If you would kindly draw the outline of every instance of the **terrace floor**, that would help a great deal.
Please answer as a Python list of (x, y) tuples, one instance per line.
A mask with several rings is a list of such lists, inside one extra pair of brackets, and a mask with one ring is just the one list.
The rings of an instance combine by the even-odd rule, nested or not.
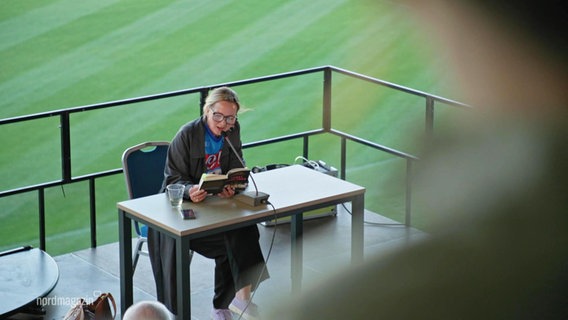
[[(54, 257), (60, 269), (60, 278), (56, 288), (43, 300), (47, 303), (45, 319), (62, 319), (74, 300), (80, 297), (90, 299), (102, 292), (111, 292), (120, 308), (119, 257), (118, 243), (112, 243), (92, 249), (87, 249)], [(304, 221), (304, 251), (303, 287), (317, 286), (317, 282), (332, 276), (350, 264), (351, 222), (349, 213), (339, 204), (336, 215)], [(261, 310), (268, 310), (291, 292), (290, 268), (290, 224), (281, 224), (276, 227), (259, 226), (261, 237), (261, 245), (266, 258), (274, 235), (274, 243), (267, 264), (271, 277), (260, 285), (253, 299), (260, 306)], [(365, 256), (386, 254), (411, 242), (420, 240), (426, 236), (423, 232), (400, 225), (388, 225), (396, 222), (375, 213), (365, 212), (364, 236)], [(213, 275), (214, 261), (196, 254), (191, 264), (191, 289), (192, 319), (210, 319), (213, 291)], [(148, 257), (141, 256), (134, 277), (134, 301), (155, 300), (155, 287)], [(9, 319), (41, 319), (41, 317), (19, 314)]]

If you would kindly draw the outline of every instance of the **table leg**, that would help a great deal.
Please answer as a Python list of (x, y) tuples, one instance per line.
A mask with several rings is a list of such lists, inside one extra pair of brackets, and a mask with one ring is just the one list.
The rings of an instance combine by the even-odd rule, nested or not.
[(292, 293), (299, 293), (301, 289), (301, 286), (303, 271), (303, 213), (299, 213), (291, 216), (291, 267), (292, 289)]
[(364, 256), (364, 195), (359, 195), (352, 199), (352, 241), (351, 245), (352, 249), (352, 264), (359, 264), (363, 262)]
[(189, 255), (190, 249), (190, 242), (188, 238), (184, 237), (178, 237), (176, 240), (176, 266), (177, 288), (177, 319), (191, 319), (190, 282), (190, 259)]
[(118, 213), (119, 215), (119, 241), (120, 263), (120, 277), (121, 299), (121, 315), (124, 315), (127, 308), (133, 304), (133, 280), (132, 251), (132, 234), (131, 219), (127, 217), (123, 211), (119, 209)]

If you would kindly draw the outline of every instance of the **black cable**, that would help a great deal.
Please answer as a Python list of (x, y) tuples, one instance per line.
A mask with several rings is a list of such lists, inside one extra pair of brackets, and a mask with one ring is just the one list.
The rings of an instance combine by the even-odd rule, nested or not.
[(261, 279), (267, 268), (267, 266), (273, 247), (275, 239), (276, 232), (277, 226), (277, 219), (276, 210), (274, 206), (271, 202), (267, 200), (266, 204), (270, 205), (272, 208), (274, 216), (273, 220), (274, 222), (274, 229), (269, 249), (267, 254), (265, 263), (260, 273), (256, 282), (255, 288), (256, 288), (252, 293), (250, 298), (245, 307), (239, 315), (238, 320), (242, 319), (243, 316), (252, 301), (257, 291), (260, 284)]
[[(384, 223), (372, 222), (364, 220), (364, 223), (367, 224), (377, 226), (384, 226), (401, 227), (405, 227), (406, 225), (402, 223)], [(345, 205), (345, 203), (341, 203), (341, 204), (345, 210), (349, 215), (352, 215), (352, 213)]]

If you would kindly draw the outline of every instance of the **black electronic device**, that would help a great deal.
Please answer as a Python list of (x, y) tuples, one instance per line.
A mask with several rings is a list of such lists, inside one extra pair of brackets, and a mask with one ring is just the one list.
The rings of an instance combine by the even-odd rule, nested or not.
[(189, 208), (190, 209), (181, 209), (180, 212), (181, 215), (184, 220), (192, 219), (196, 219), (195, 211), (193, 209)]

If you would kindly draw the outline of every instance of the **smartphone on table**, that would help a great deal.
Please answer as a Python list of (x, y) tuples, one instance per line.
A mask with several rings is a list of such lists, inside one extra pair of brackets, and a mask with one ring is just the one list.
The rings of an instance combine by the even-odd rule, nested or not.
[(183, 219), (185, 220), (190, 219), (194, 219), (196, 218), (194, 210), (190, 208), (184, 209), (182, 208), (180, 211), (180, 213)]

